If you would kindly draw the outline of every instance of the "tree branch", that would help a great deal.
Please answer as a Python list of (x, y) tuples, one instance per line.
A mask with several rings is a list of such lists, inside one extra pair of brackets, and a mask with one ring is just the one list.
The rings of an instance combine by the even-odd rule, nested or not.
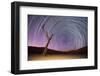
[(48, 33), (45, 29), (45, 27), (44, 29), (45, 23), (42, 27), (42, 28), (46, 35), (47, 39), (49, 39), (49, 37)]
[(48, 31), (46, 31), (44, 27), (45, 25), (45, 23), (42, 27), (43, 30), (47, 38), (47, 42), (45, 48), (43, 52), (43, 55), (47, 56), (46, 55), (48, 47), (49, 44), (53, 36), (53, 35), (52, 33), (50, 37)]

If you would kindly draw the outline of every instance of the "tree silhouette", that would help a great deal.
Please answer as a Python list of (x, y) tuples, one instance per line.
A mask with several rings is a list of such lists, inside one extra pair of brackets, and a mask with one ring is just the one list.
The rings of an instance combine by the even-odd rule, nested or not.
[(53, 34), (49, 35), (49, 32), (43, 27), (45, 27), (45, 23), (42, 27), (42, 29), (44, 32), (47, 39), (47, 42), (44, 49), (43, 54), (45, 57), (48, 49), (48, 46), (50, 42), (53, 37)]

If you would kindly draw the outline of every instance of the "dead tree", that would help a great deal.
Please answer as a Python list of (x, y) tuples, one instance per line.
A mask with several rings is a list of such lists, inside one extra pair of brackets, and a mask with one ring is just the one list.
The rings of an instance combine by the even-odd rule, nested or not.
[(45, 31), (44, 25), (45, 27), (45, 23), (42, 27), (42, 29), (44, 32), (47, 39), (47, 44), (46, 42), (45, 48), (43, 52), (43, 54), (45, 57), (48, 49), (48, 46), (53, 36), (53, 34), (49, 35), (49, 33), (46, 29)]

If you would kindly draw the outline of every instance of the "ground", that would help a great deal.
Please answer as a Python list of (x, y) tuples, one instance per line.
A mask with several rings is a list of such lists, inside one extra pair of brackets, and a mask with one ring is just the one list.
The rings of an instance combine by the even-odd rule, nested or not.
[(41, 55), (32, 55), (34, 56), (29, 56), (29, 60), (54, 60), (67, 59), (79, 59), (83, 57), (84, 58), (83, 56), (77, 55), (45, 55), (47, 56)]

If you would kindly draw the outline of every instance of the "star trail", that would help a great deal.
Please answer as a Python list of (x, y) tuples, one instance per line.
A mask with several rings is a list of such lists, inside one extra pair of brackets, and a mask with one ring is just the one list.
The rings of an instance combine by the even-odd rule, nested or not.
[(28, 46), (39, 47), (45, 47), (46, 43), (47, 43), (47, 39), (43, 30), (42, 31), (42, 27), (45, 23), (45, 28), (44, 26), (45, 30), (47, 30), (50, 36), (52, 34), (54, 35), (50, 42), (50, 43), (48, 47), (49, 49), (53, 49), (59, 51), (67, 51), (79, 49), (83, 47), (87, 46), (88, 42), (87, 38), (88, 26), (88, 18), (86, 17), (69, 16), (54, 16), (38, 15), (28, 15)]

